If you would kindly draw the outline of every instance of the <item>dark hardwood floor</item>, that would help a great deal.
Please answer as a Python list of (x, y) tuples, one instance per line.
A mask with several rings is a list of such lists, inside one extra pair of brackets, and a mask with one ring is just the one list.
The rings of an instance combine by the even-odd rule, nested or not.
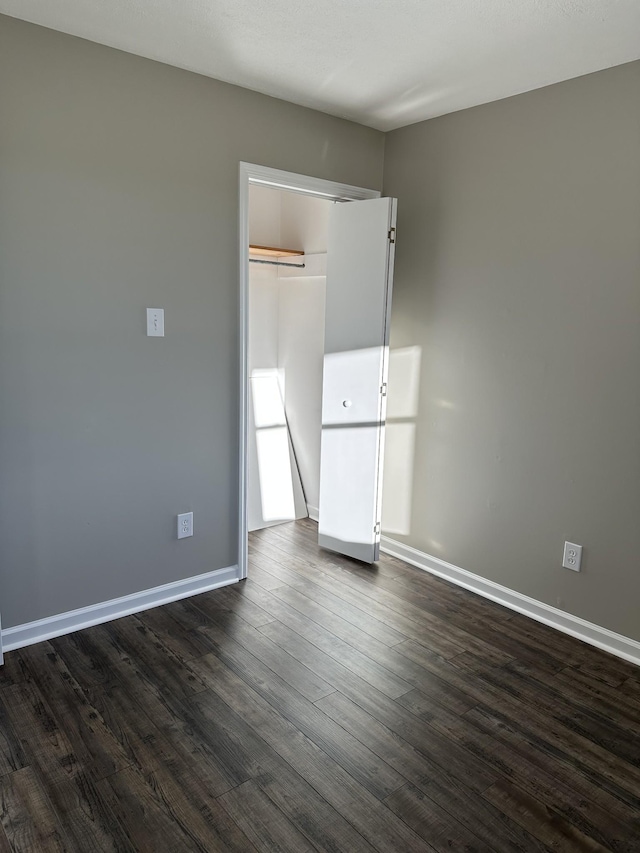
[(314, 524), (307, 520), (251, 534), (251, 573), (248, 581), (8, 654), (0, 676), (0, 851), (151, 851), (155, 853), (178, 851), (349, 851), (640, 851), (640, 669), (386, 556), (374, 569), (317, 549)]

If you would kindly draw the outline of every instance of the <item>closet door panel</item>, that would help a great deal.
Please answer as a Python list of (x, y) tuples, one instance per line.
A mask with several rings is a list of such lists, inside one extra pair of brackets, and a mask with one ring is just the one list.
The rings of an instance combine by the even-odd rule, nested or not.
[(334, 205), (329, 224), (325, 329), (319, 517), (319, 545), (369, 563), (379, 559), (381, 500), (389, 326), (393, 272), (396, 199), (375, 199)]

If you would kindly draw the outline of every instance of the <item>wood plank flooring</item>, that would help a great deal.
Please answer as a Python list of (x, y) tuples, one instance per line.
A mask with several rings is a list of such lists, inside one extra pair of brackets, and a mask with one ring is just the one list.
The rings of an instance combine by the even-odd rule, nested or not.
[(303, 520), (250, 535), (250, 578), (245, 582), (7, 654), (0, 676), (0, 852), (173, 851), (407, 853), (422, 851), (640, 851), (640, 669), (386, 556), (374, 569), (317, 549), (314, 522)]

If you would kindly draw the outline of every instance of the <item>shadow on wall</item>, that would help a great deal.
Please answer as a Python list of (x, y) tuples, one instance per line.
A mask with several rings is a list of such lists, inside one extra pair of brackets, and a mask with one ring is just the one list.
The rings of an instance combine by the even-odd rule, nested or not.
[(389, 362), (388, 397), (385, 437), (385, 449), (382, 524), (383, 531), (387, 534), (409, 535), (411, 531), (411, 512), (416, 434), (416, 420), (418, 412), (420, 373), (422, 349), (419, 345), (390, 350)]

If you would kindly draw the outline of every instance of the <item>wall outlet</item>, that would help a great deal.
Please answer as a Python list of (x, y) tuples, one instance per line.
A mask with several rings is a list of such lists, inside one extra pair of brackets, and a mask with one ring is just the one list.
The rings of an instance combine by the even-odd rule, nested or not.
[(578, 572), (581, 570), (581, 566), (582, 546), (574, 543), (565, 542), (564, 547), (562, 566), (565, 568)]
[(193, 512), (188, 512), (186, 513), (178, 514), (177, 519), (177, 538), (180, 539), (193, 536)]

